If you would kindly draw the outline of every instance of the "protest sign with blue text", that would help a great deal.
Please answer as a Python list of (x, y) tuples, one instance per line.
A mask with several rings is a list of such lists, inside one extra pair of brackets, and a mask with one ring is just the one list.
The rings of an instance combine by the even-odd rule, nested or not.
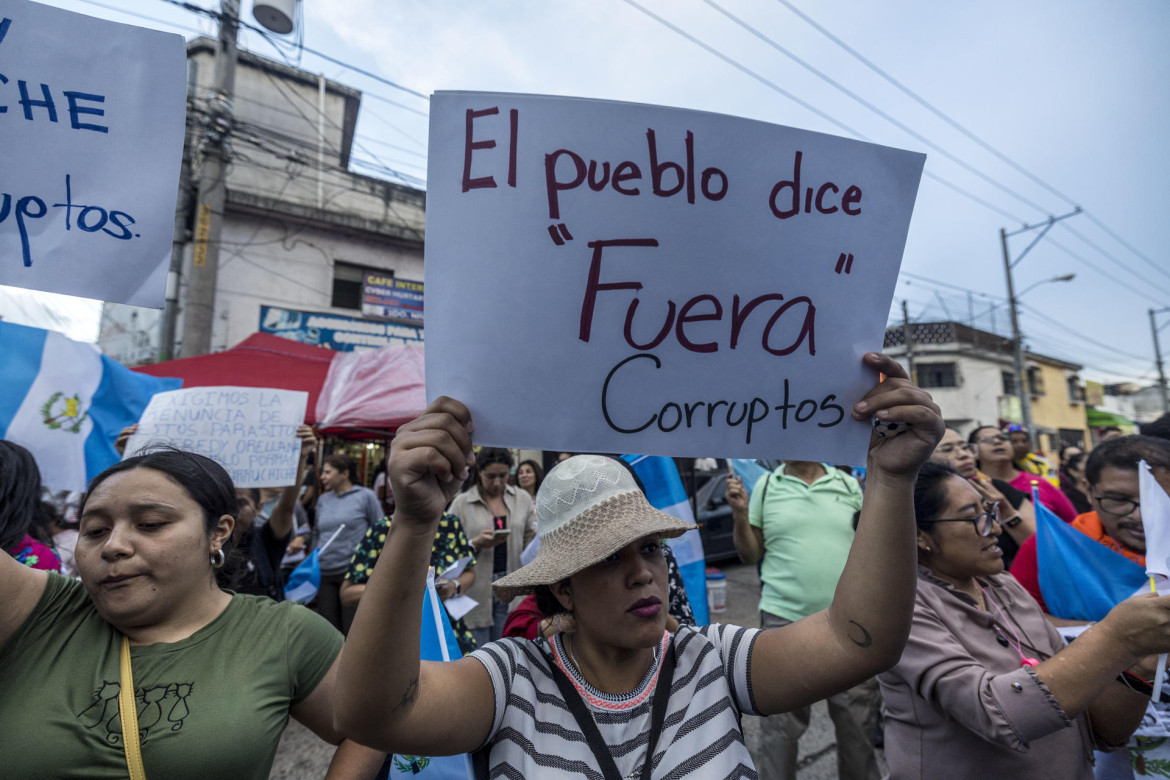
[(128, 441), (124, 456), (130, 457), (142, 449), (161, 444), (204, 455), (220, 463), (228, 472), (237, 488), (286, 486), (297, 483), (297, 470), (301, 445), (295, 431), (304, 420), (308, 394), (302, 391), (227, 386), (187, 388), (153, 395), (139, 422), (138, 430)]
[(186, 64), (185, 47), (182, 36), (102, 20), (24, 0), (5, 0), (0, 5), (0, 133), (4, 175), (0, 185), (0, 284), (158, 308), (163, 307), (184, 133)]
[(865, 352), (880, 349), (925, 155), (755, 121), (701, 112), (592, 100), (493, 93), (439, 92), (431, 101), (425, 282), (429, 298), (427, 396), (450, 395), (466, 402), (475, 416), (477, 443), (547, 449), (719, 457), (785, 457), (861, 465), (869, 427), (852, 419), (849, 409), (877, 379), (860, 361)]

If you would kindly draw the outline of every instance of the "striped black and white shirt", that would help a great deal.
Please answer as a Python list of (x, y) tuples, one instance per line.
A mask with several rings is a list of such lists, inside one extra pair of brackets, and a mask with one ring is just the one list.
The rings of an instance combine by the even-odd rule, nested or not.
[[(554, 664), (564, 671), (585, 702), (623, 777), (637, 777), (646, 758), (652, 696), (670, 634), (664, 634), (650, 669), (634, 691), (619, 695), (606, 694), (590, 686), (570, 663), (558, 635), (551, 640), (501, 639), (470, 654), (486, 666), (494, 688), (495, 706), (492, 727), (485, 744), (490, 746), (489, 764), (492, 778), (584, 778), (603, 780), (595, 758), (552, 677)], [(656, 780), (683, 778), (758, 778), (742, 736), (739, 713), (757, 714), (750, 687), (749, 671), (752, 648), (759, 630), (713, 624), (704, 628), (680, 627), (675, 636), (677, 664), (664, 725), (655, 749), (652, 777)]]

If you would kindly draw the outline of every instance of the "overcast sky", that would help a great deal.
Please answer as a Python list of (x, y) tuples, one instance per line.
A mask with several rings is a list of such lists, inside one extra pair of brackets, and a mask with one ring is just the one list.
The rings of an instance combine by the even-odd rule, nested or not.
[[(1085, 379), (1132, 378), (1151, 383), (1156, 378), (1148, 309), (1170, 306), (1170, 201), (1170, 160), (1164, 148), (1170, 113), (1169, 5), (1161, 0), (943, 3), (783, 0), (628, 0), (469, 2), (446, 0), (304, 0), (303, 44), (424, 96), (437, 89), (512, 91), (615, 99), (720, 112), (922, 151), (928, 155), (892, 313), (907, 299), (912, 319), (955, 319), (1004, 330), (1007, 320), (999, 231), (1063, 215), (1079, 205), (1087, 212), (1056, 225), (1016, 268), (1016, 290), (1070, 272), (1074, 281), (1039, 285), (1023, 296), (1022, 325), (1029, 348), (1084, 364)], [(305, 53), (300, 66), (364, 91), (353, 170), (426, 186), (427, 100)], [(206, 18), (158, 0), (53, 0), (50, 4), (97, 16), (191, 35), (215, 30)], [(59, 300), (49, 305), (59, 318), (68, 313), (96, 334), (96, 305), (64, 306)], [(244, 32), (243, 47), (277, 60), (282, 57), (256, 33)], [(0, 288), (0, 315), (20, 320), (9, 288)], [(1025, 234), (1012, 240), (1013, 258), (1031, 241)], [(868, 61), (867, 65), (818, 29), (814, 23)], [(1170, 327), (1162, 341), (1170, 352)], [(250, 22), (251, 0), (242, 0)]]

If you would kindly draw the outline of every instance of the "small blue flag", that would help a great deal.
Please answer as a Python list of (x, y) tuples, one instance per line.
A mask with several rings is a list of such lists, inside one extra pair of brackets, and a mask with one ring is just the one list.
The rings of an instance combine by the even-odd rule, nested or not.
[(1056, 617), (1071, 620), (1099, 621), (1117, 604), (1133, 595), (1148, 580), (1141, 566), (1103, 545), (1061, 520), (1034, 497), (1033, 502), (1036, 515), (1037, 560), (1039, 586), (1049, 613)]
[(746, 490), (750, 496), (755, 486), (761, 478), (771, 473), (770, 470), (761, 465), (757, 460), (751, 459), (732, 459), (730, 462), (733, 473), (740, 477)]
[(303, 603), (311, 601), (316, 595), (319, 589), (321, 581), (321, 571), (319, 563), (319, 557), (320, 549), (312, 551), (291, 573), (284, 590), (285, 600)]

